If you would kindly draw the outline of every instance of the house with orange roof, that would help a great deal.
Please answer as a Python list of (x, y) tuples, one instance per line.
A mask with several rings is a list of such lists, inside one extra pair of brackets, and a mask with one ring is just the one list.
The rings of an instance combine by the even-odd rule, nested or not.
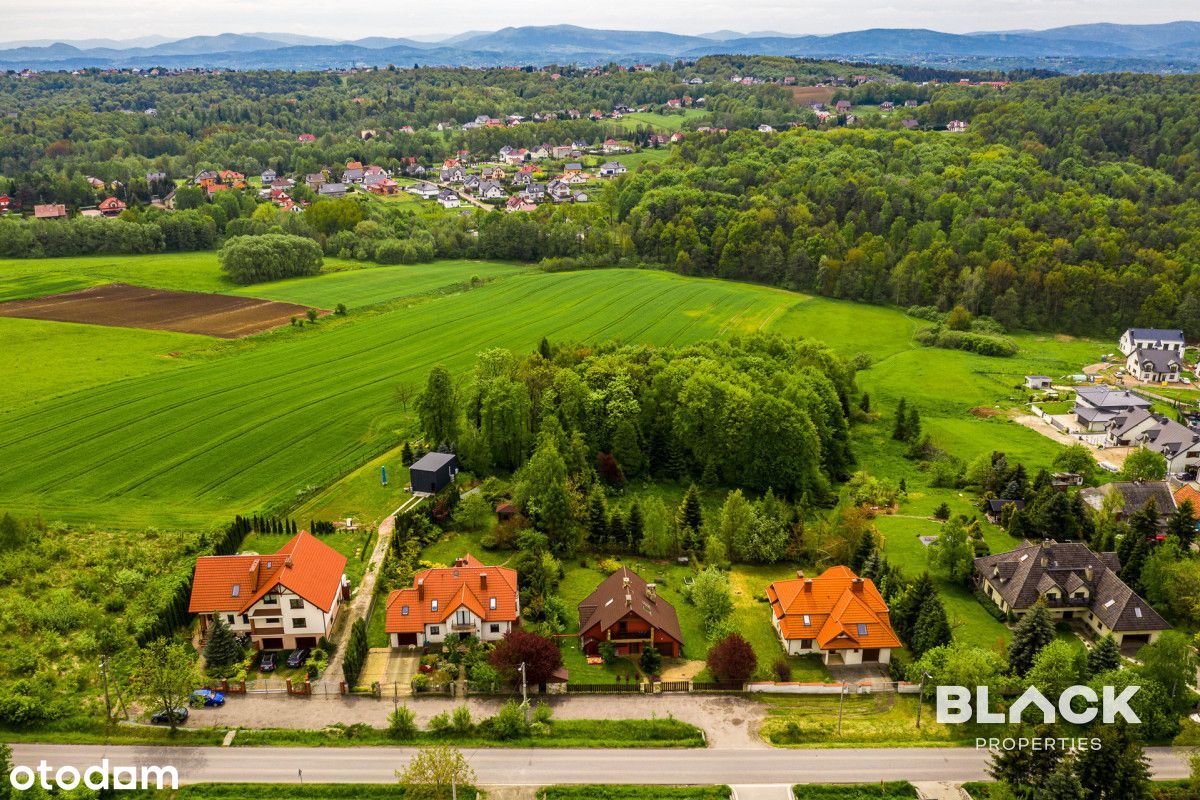
[(332, 631), (341, 603), (349, 597), (349, 582), (345, 575), (346, 557), (306, 531), (301, 531), (273, 554), (247, 554), (199, 557), (195, 569), (189, 612), (200, 616), (202, 635), (206, 635), (216, 616), (221, 615), (236, 634), (248, 635), (255, 649), (268, 651), (316, 647), (319, 639)]
[(108, 197), (99, 204), (98, 209), (103, 216), (116, 216), (126, 209), (126, 203), (115, 197)]
[(834, 566), (815, 578), (806, 578), (802, 572), (797, 573), (797, 578), (774, 582), (766, 589), (772, 612), (774, 626), (788, 653), (794, 655), (819, 654), (826, 665), (846, 665), (872, 663), (889, 664), (892, 649), (902, 646), (890, 623), (888, 607), (872, 581), (860, 578), (846, 566)]
[(456, 559), (452, 567), (424, 569), (415, 573), (413, 587), (392, 591), (387, 600), (385, 626), (392, 648), (410, 645), (423, 646), (444, 641), (451, 634), (471, 635), (483, 641), (497, 641), (514, 628), (521, 614), (516, 571), (511, 568), (485, 565), (469, 554)]
[(1194, 512), (1200, 514), (1200, 492), (1193, 483), (1185, 483), (1173, 492), (1174, 501), (1177, 508), (1185, 501), (1191, 501)]

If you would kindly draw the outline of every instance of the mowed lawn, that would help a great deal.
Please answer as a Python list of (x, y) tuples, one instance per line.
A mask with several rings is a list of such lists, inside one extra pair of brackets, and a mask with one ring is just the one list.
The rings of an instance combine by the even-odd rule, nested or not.
[[(471, 290), (380, 312), (337, 319), (202, 351), (181, 368), (147, 373), (72, 392), (72, 375), (47, 366), (59, 378), (48, 394), (66, 393), (38, 404), (17, 403), (0, 414), (0, 509), (70, 521), (130, 525), (186, 526), (215, 523), (236, 513), (285, 509), (399, 443), (413, 416), (396, 398), (397, 387), (420, 385), (431, 367), (442, 362), (458, 373), (470, 370), (477, 352), (491, 347), (532, 348), (539, 339), (595, 341), (611, 338), (675, 345), (716, 335), (756, 331), (796, 302), (798, 296), (779, 290), (637, 270), (606, 270), (576, 273), (516, 273)], [(8, 352), (0, 354), (0, 365), (10, 366)], [(371, 269), (354, 273), (371, 279)]]

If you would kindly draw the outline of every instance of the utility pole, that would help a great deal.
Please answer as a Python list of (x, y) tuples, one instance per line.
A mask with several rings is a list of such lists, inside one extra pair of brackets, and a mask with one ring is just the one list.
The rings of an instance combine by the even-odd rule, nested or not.
[(452, 800), (457, 800), (456, 780), (456, 776), (452, 775)]
[(838, 720), (837, 735), (841, 737), (844, 699), (847, 689), (847, 685), (844, 680), (841, 685), (841, 690), (839, 696), (839, 709)]
[(916, 727), (919, 731), (921, 718), (921, 713), (923, 705), (923, 689), (926, 678), (933, 678), (929, 673), (923, 670), (921, 676), (921, 680), (919, 686), (918, 701), (918, 705), (916, 717)]
[(529, 722), (529, 712), (527, 696), (527, 690), (526, 667), (525, 662), (521, 662), (518, 668), (521, 674), (522, 705), (524, 712), (525, 720), (528, 725)]
[(101, 655), (100, 665), (102, 676), (106, 709), (106, 723), (112, 721), (112, 707), (109, 692), (107, 670), (107, 656)]

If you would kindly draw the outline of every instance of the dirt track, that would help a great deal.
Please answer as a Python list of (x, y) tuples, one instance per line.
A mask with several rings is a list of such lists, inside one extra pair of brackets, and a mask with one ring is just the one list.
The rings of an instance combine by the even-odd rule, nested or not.
[(302, 305), (226, 295), (162, 290), (118, 283), (34, 299), (0, 303), (0, 316), (182, 332), (232, 339), (246, 336), (289, 323), (292, 317), (303, 317), (308, 308)]

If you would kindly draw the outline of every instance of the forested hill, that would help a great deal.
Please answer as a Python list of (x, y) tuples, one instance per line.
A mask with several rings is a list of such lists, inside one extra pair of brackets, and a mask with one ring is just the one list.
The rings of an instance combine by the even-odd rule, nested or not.
[[(549, 269), (648, 264), (689, 274), (755, 281), (870, 303), (966, 308), (1011, 327), (1107, 335), (1131, 325), (1183, 328), (1190, 339), (1200, 339), (1200, 78), (1108, 75), (1025, 81), (1002, 89), (872, 82), (841, 91), (857, 103), (929, 99), (917, 108), (819, 120), (777, 85), (710, 87), (708, 116), (686, 121), (681, 145), (606, 185), (586, 204), (546, 204), (536, 211), (431, 217), (394, 204), (322, 199), (299, 216), (257, 212), (253, 195), (202, 201), (195, 211), (213, 229), (201, 236), (177, 237), (165, 228), (168, 213), (135, 202), (122, 219), (146, 225), (125, 245), (114, 238), (132, 231), (118, 226), (82, 228), (73, 239), (64, 223), (0, 220), (0, 254), (20, 256), (210, 246), (225, 236), (283, 231), (316, 239), (328, 254), (373, 260), (382, 241), (406, 241), (406, 258), (479, 257), (540, 261)], [(85, 173), (116, 179), (155, 167), (180, 177), (189, 168), (234, 168), (250, 174), (268, 166), (294, 174), (355, 158), (395, 169), (411, 153), (432, 161), (463, 145), (485, 158), (504, 142), (566, 141), (590, 124), (594, 141), (607, 124), (559, 121), (446, 136), (425, 132), (360, 141), (356, 132), (370, 120), (460, 114), (492, 102), (460, 71), (405, 72), (394, 84), (370, 84), (365, 103), (346, 105), (325, 92), (320, 103), (292, 105), (272, 93), (266, 76), (240, 76), (239, 81), (259, 81), (263, 102), (212, 106), (208, 90), (169, 99), (182, 110), (158, 116), (63, 111), (22, 85), (31, 110), (0, 124), (0, 162), (18, 168), (6, 189), (39, 198), (75, 190)], [(614, 84), (567, 81), (559, 85), (515, 72), (503, 90), (537, 105), (575, 93), (678, 92), (667, 77), (614, 76)], [(735, 126), (766, 118), (797, 126), (781, 132), (699, 132), (716, 117)], [(317, 142), (297, 146), (295, 132), (311, 126), (323, 133)], [(325, 86), (321, 76), (289, 76), (283, 84)], [(965, 135), (943, 130), (952, 118), (970, 122)], [(354, 213), (330, 212), (332, 204), (346, 205)], [(919, 130), (904, 130), (904, 119), (916, 119)]]

